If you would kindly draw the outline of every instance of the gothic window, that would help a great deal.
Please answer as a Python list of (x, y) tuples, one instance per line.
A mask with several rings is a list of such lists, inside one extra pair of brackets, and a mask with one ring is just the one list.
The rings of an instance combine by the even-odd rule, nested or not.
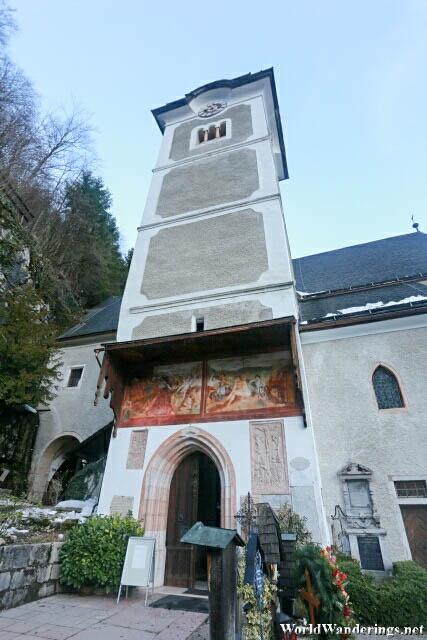
[(399, 408), (404, 407), (404, 403), (398, 382), (394, 374), (388, 369), (382, 366), (378, 366), (374, 372), (372, 380), (379, 409)]
[(83, 367), (73, 367), (75, 368), (71, 368), (70, 373), (68, 380), (67, 386), (70, 387), (77, 387), (79, 384), (83, 371)]
[(371, 570), (384, 571), (384, 567), (381, 550), (378, 536), (357, 536), (358, 545), (360, 558), (361, 568), (367, 570)]

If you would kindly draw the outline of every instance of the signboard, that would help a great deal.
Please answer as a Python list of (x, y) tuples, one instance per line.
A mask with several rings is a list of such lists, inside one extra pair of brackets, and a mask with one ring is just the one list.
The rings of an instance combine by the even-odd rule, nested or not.
[(117, 601), (119, 604), (122, 586), (140, 586), (146, 588), (145, 604), (147, 604), (148, 590), (150, 582), (154, 590), (155, 543), (155, 538), (141, 537), (130, 537), (128, 543)]

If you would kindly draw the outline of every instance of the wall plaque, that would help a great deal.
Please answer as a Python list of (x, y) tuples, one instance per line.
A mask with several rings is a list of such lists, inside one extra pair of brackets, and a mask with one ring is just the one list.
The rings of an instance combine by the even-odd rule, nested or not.
[(110, 515), (119, 515), (123, 517), (127, 515), (129, 510), (132, 511), (134, 499), (133, 496), (124, 496), (114, 495), (111, 502), (110, 507)]
[(148, 434), (148, 430), (146, 429), (139, 431), (132, 431), (130, 441), (126, 467), (128, 469), (143, 469)]
[(283, 423), (281, 420), (270, 420), (272, 421), (254, 422), (250, 422), (251, 465), (252, 491), (253, 495), (270, 494), (285, 494), (289, 492)]

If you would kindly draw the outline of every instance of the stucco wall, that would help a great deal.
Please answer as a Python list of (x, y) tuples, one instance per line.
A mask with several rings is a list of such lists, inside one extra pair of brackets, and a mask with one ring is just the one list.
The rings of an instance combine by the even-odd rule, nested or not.
[[(95, 357), (94, 348), (100, 348), (101, 344), (93, 343), (94, 344), (73, 346), (63, 348), (59, 355), (62, 362), (61, 371), (61, 380), (56, 391), (57, 395), (49, 405), (49, 411), (41, 411), (39, 433), (36, 444), (36, 451), (39, 451), (55, 437), (64, 433), (76, 433), (84, 440), (113, 419), (113, 413), (109, 406), (109, 401), (101, 397), (97, 406), (93, 406), (100, 369)], [(85, 367), (78, 387), (67, 387), (70, 368), (81, 365)]]
[[(41, 499), (47, 483), (52, 473), (51, 465), (58, 453), (58, 457), (56, 467), (62, 462), (61, 451), (65, 452), (77, 443), (82, 441), (110, 422), (113, 418), (113, 413), (109, 406), (109, 401), (101, 397), (96, 408), (94, 404), (94, 400), (100, 369), (95, 357), (94, 349), (101, 346), (97, 343), (63, 347), (59, 355), (61, 362), (61, 379), (56, 390), (56, 395), (47, 408), (43, 408), (39, 411), (40, 425), (34, 449), (32, 469), (30, 476), (30, 491), (34, 498)], [(83, 366), (84, 370), (78, 387), (67, 387), (71, 367)], [(61, 449), (61, 441), (64, 445)]]
[(256, 151), (252, 149), (242, 149), (211, 158), (204, 159), (199, 162), (173, 168), (164, 176), (157, 207), (156, 214), (164, 218), (178, 215), (182, 213), (233, 202), (246, 198), (253, 194), (259, 187)]
[[(236, 478), (235, 502), (232, 506), (232, 516), (240, 507), (240, 500), (246, 496), (249, 490), (252, 494), (250, 428), (248, 419), (230, 421), (196, 424), (192, 424), (187, 437), (185, 425), (124, 428), (120, 428), (116, 437), (111, 440), (98, 509), (98, 513), (109, 514), (113, 499), (115, 504), (120, 501), (133, 511), (134, 518), (140, 514), (142, 488), (148, 465), (168, 438), (181, 431), (180, 442), (185, 442), (186, 437), (197, 440), (197, 428), (207, 432), (225, 448), (235, 472)], [(285, 494), (264, 495), (260, 497), (276, 507), (285, 502), (291, 502), (298, 513), (307, 517), (310, 528), (316, 541), (325, 544), (321, 533), (319, 493), (320, 485), (311, 429), (305, 428), (301, 416), (288, 418), (274, 418), (274, 420), (283, 420), (284, 427), (285, 457), (289, 482), (289, 492)], [(144, 461), (141, 469), (128, 469), (127, 463), (132, 431), (148, 430)], [(164, 556), (162, 565), (158, 566), (157, 584), (163, 584)], [(142, 510), (144, 514), (146, 508), (143, 504)], [(159, 543), (164, 546), (164, 538)], [(163, 491), (168, 491), (169, 485)]]
[[(308, 334), (302, 334), (303, 350), (314, 429), (318, 452), (326, 512), (327, 516), (333, 515), (335, 504), (344, 504), (337, 472), (350, 461), (360, 463), (373, 470), (372, 490), (381, 524), (387, 531), (387, 545), (393, 561), (409, 559), (408, 547), (393, 482), (396, 477), (427, 478), (427, 432), (424, 419), (427, 414), (427, 368), (426, 364), (427, 327), (405, 330), (390, 329), (390, 325), (386, 323), (387, 333), (380, 333), (382, 323), (374, 323), (376, 333), (320, 342), (304, 343)], [(404, 409), (378, 410), (371, 379), (373, 371), (379, 363), (391, 367), (400, 378), (407, 405)], [(321, 339), (323, 332), (311, 333), (310, 340)], [(354, 330), (361, 333), (364, 327)]]
[(267, 251), (262, 213), (248, 209), (181, 225), (162, 229), (151, 239), (141, 287), (141, 291), (148, 299), (162, 298), (220, 287), (239, 285), (255, 281), (268, 269)]
[(226, 304), (219, 304), (209, 307), (197, 307), (193, 309), (153, 315), (145, 317), (140, 324), (135, 327), (132, 332), (132, 339), (139, 339), (171, 335), (193, 331), (193, 318), (203, 317), (205, 331), (221, 327), (229, 327), (241, 324), (272, 319), (272, 309), (263, 305), (257, 300)]

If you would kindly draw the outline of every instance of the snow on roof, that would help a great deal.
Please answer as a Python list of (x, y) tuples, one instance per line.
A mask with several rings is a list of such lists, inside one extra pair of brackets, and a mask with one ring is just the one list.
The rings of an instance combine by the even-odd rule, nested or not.
[(411, 296), (398, 301), (390, 301), (385, 303), (380, 301), (373, 303), (367, 303), (366, 305), (355, 307), (350, 307), (342, 309), (338, 309), (333, 313), (328, 313), (322, 317), (332, 317), (341, 314), (343, 315), (361, 312), (379, 308), (393, 306), (403, 304), (407, 304), (427, 300), (427, 296), (418, 295), (416, 296)]

